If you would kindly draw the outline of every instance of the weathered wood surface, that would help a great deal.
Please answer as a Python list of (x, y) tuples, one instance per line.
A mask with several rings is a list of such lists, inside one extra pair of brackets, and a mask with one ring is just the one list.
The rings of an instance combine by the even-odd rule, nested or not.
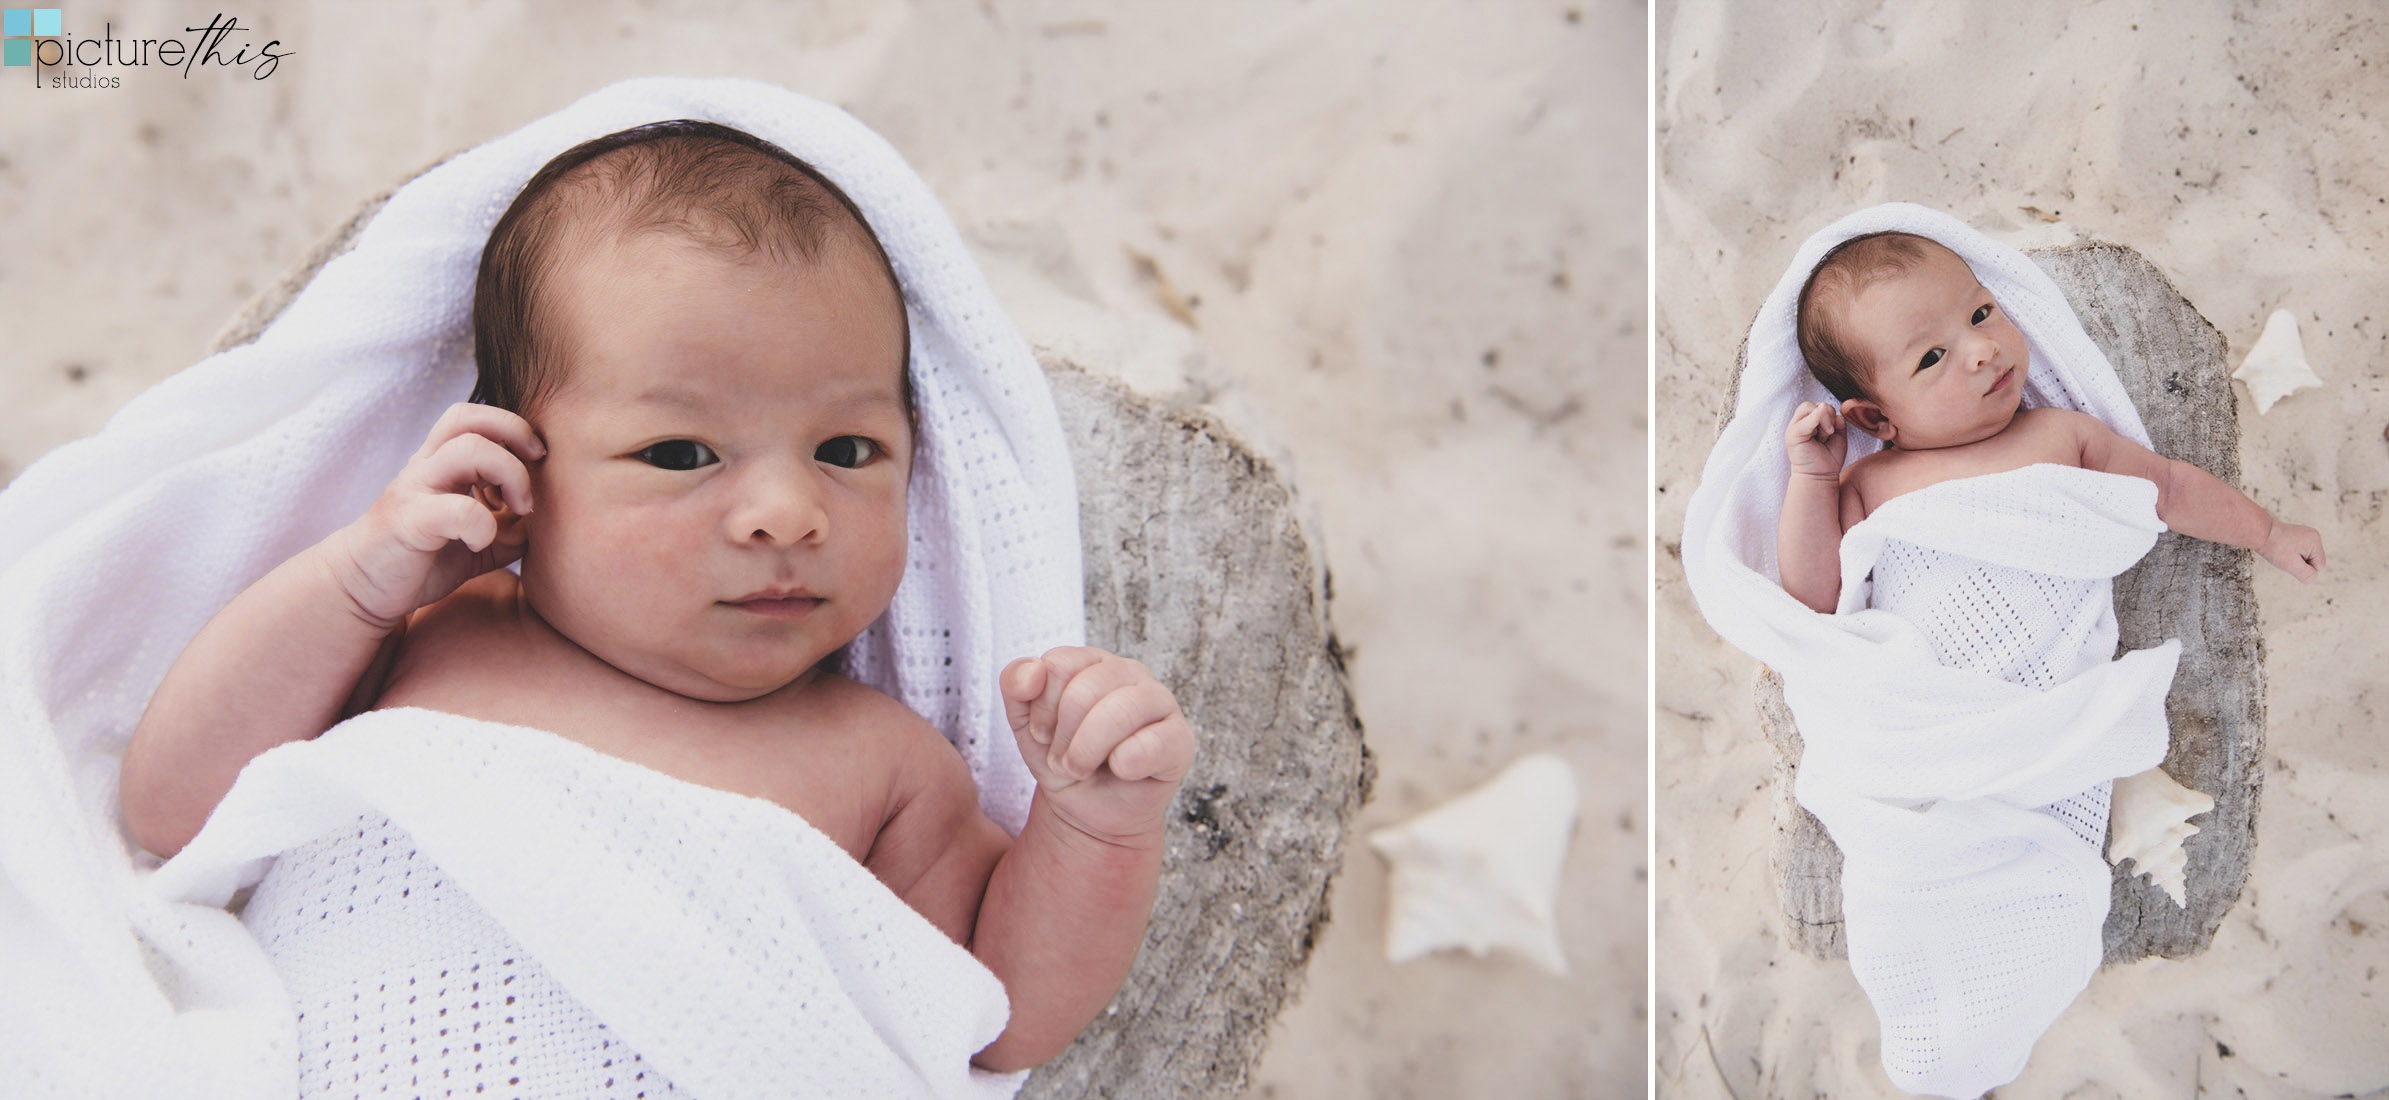
[(1177, 692), (1202, 747), (1174, 811), (1162, 890), (1137, 968), (1109, 1010), (1067, 1053), (1034, 1075), (1023, 1097), (1209, 1097), (1238, 1093), (1328, 916), (1326, 887), (1342, 858), (1346, 827), (1374, 775), (1324, 618), (1321, 573), (1282, 481), (1234, 436), (1197, 412), (1163, 410), (1113, 382), (1067, 367), (1048, 365), (1080, 484), (1090, 644), (1138, 657)]
[[(1173, 689), (1198, 738), (1198, 756), (1171, 814), (1162, 884), (1140, 959), (1109, 1007), (1067, 1051), (1033, 1073), (1021, 1097), (1211, 1097), (1238, 1094), (1266, 1044), (1270, 1023), (1294, 992), (1328, 912), (1328, 882), (1342, 862), (1349, 821), (1367, 797), (1374, 773), (1325, 611), (1323, 566), (1278, 472), (1236, 436), (1199, 412), (1166, 408), (1072, 365), (1046, 362), (1079, 484), (1089, 644), (1138, 658)], [(326, 262), (344, 252), (389, 195), (375, 196), (283, 278), (248, 303), (214, 342), (217, 351), (256, 339)]]
[[(2181, 957), (2202, 952), (2245, 884), (2255, 836), (2265, 717), (2261, 643), (2252, 586), (2252, 553), (2167, 532), (2144, 560), (2116, 581), (2121, 650), (2144, 649), (2178, 637), (2185, 648), (2166, 703), (2172, 741), (2163, 768), (2184, 785), (2215, 797), (2216, 810), (2195, 820), (2202, 830), (2188, 842), (2187, 907), (2181, 907), (2137, 874), (2115, 873), (2104, 938), (2105, 958), (2110, 964), (2151, 956)], [(2131, 395), (2160, 454), (2192, 463), (2235, 485), (2239, 479), (2238, 432), (2222, 337), (2148, 260), (2121, 246), (2095, 243), (2031, 253), (2065, 293), (2093, 341), (2108, 355)], [(1788, 942), (1816, 958), (1845, 958), (1840, 891), (1841, 855), (1820, 824), (1791, 795), (1802, 744), (1773, 671), (1763, 669), (1755, 689), (1761, 728), (1781, 756), (1772, 780), (1776, 832), (1771, 854)]]

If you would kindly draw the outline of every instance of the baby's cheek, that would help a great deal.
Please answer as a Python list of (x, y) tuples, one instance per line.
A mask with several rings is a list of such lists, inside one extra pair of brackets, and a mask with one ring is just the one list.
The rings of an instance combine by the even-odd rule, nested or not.
[(905, 570), (909, 541), (902, 508), (898, 506), (891, 519), (883, 517), (876, 527), (872, 544), (867, 551), (874, 576), (880, 588), (891, 597), (902, 578)]
[(701, 548), (697, 545), (704, 531), (703, 524), (680, 517), (660, 515), (627, 517), (606, 533), (606, 544), (619, 567), (649, 586), (660, 584), (685, 585), (702, 574)]

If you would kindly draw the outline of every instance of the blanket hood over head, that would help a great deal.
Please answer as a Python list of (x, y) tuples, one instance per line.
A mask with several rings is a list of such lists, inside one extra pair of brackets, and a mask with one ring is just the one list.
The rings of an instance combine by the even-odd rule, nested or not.
[(978, 781), (983, 809), (1010, 832), (1021, 827), (1034, 786), (1014, 747), (995, 679), (1004, 661), (1084, 639), (1075, 484), (1051, 395), (1031, 351), (1001, 310), (937, 200), (889, 144), (841, 110), (779, 88), (745, 80), (645, 79), (614, 84), (520, 130), (452, 157), (402, 186), (254, 341), (207, 358), (133, 399), (97, 435), (56, 450), (0, 492), (0, 1029), (0, 1080), (53, 1084), (58, 1095), (259, 1095), (285, 1090), (287, 1025), (251, 1010), (280, 997), (270, 969), (229, 914), (144, 897), (116, 805), (117, 761), (148, 697), (183, 646), (226, 601), (280, 562), (361, 514), (410, 455), (441, 410), (473, 389), (471, 301), (480, 249), (497, 219), (539, 166), (575, 143), (648, 122), (684, 118), (721, 122), (772, 142), (819, 168), (854, 200), (882, 241), (905, 293), (919, 429), (909, 503), (910, 561), (892, 605), (849, 649), (848, 672), (904, 701), (954, 741)]

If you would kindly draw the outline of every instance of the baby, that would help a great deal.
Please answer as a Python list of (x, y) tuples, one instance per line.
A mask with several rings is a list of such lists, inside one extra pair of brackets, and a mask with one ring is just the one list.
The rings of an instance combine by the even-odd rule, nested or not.
[[(2067, 410), (2018, 408), (2030, 364), (2026, 339), (1958, 255), (1928, 238), (1898, 232), (1852, 237), (1820, 261), (1798, 298), (1797, 339), (1810, 371), (1841, 403), (1805, 402), (1798, 407), (1784, 437), (1792, 468), (1777, 533), (1782, 588), (1814, 610), (1832, 614), (1840, 596), (1839, 546), (1842, 534), (1891, 499), (1939, 482), (2050, 463), (2140, 477), (2158, 485), (2157, 515), (2175, 532), (2256, 551), (2301, 581), (2311, 581), (2326, 562), (2316, 530), (2278, 521), (2236, 489), (2190, 464), (2166, 459), (2118, 435), (2093, 416)], [(1842, 469), (1848, 446), (1844, 423), (1883, 441), (1884, 448)]]
[(998, 680), (1018, 745), (1039, 788), (1016, 841), (980, 813), (970, 772), (937, 730), (898, 702), (839, 674), (841, 650), (887, 609), (905, 570), (914, 424), (904, 306), (889, 260), (857, 209), (831, 182), (779, 149), (725, 126), (678, 121), (621, 132), (566, 151), (532, 178), (494, 229), (483, 254), (474, 306), (479, 403), (453, 405), (367, 513), (259, 579), (212, 618), (167, 673), (123, 756), (121, 802), (135, 840), (169, 856), (191, 840), (249, 759), (368, 710), (409, 706), (544, 730), (676, 778), (775, 802), (813, 825), (1001, 979), (1012, 1007), (1007, 1028), (974, 1059), (986, 1070), (1024, 1069), (1059, 1053), (1109, 1000), (1138, 952), (1163, 859), (1165, 810), (1192, 762), (1193, 736), (1172, 695), (1141, 664), (1090, 648), (1065, 648), (1012, 662)]
[[(2302, 581), (2325, 565), (2316, 531), (2277, 520), (2220, 479), (2127, 441), (2090, 414), (2020, 406), (2033, 363), (2026, 337), (1958, 253), (1922, 235), (1880, 233), (1851, 238), (1825, 254), (1800, 289), (1794, 331), (1805, 366), (1841, 403), (1800, 403), (1783, 435), (1790, 468), (1776, 536), (1781, 588), (1810, 609), (1832, 615), (1842, 604), (1842, 556), (1868, 558), (1867, 616), (1804, 654), (1801, 641), (1773, 649), (1805, 740), (1795, 793), (1842, 850), (1842, 927), (1852, 969), (1879, 1018), (1881, 1060), (1894, 1085), (1914, 1093), (1973, 1097), (2015, 1079), (2035, 1043), (2096, 969), (2112, 887), (2096, 854), (2111, 835), (2107, 863), (2127, 862), (2183, 905), (2188, 820), (2214, 805), (2153, 766), (2167, 746), (2166, 694), (2176, 672), (2178, 642), (2119, 655), (2112, 578), (2154, 542), (2147, 489), (2100, 472), (2153, 482), (2156, 520), (2185, 535), (2257, 550)], [(1845, 426), (1874, 435), (1885, 447), (1848, 465)], [(1844, 537), (1891, 500), (1931, 491), (1879, 518), (1848, 548)], [(2044, 382), (2068, 376), (2064, 361), (2044, 365)], [(1929, 674), (1918, 661), (1983, 677)]]

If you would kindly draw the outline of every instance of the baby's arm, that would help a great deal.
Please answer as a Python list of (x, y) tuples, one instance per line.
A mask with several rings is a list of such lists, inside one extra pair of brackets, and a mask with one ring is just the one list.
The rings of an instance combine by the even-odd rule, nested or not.
[(488, 406), (457, 405), (435, 427), (423, 447), (366, 515), (289, 559), (238, 595), (207, 623), (171, 666), (132, 735), (121, 766), (120, 800), (133, 839), (150, 851), (171, 857), (194, 836), (249, 760), (278, 744), (315, 737), (348, 713), (365, 708), (399, 641), (408, 613), (445, 595), (464, 581), (520, 557), (520, 533), (468, 493), (477, 486), (495, 487), (516, 515), (530, 511), (530, 483), (524, 460), (544, 452), (526, 422)]
[(1813, 610), (1831, 615), (1837, 607), (1840, 581), (1839, 542), (1847, 525), (1843, 511), (1855, 501), (1840, 477), (1848, 443), (1847, 430), (1836, 408), (1829, 403), (1802, 403), (1786, 431), (1785, 441), (1792, 468), (1779, 521), (1778, 566), (1784, 590)]
[[(1193, 737), (1172, 696), (1140, 664), (1090, 648), (1073, 647), (1012, 663), (999, 679), (1019, 747), (1039, 786), (1026, 825), (1007, 850), (1000, 831), (976, 812), (967, 773), (949, 750), (938, 770), (952, 776), (932, 781), (943, 788), (904, 831), (914, 839), (897, 840), (884, 833), (870, 861), (898, 894), (964, 944), (1004, 982), (1011, 1013), (1005, 1032), (973, 1059), (984, 1068), (1005, 1071), (1038, 1065), (1067, 1047), (1117, 991), (1135, 959), (1153, 905), (1164, 852), (1166, 808), (1192, 763)], [(894, 874), (882, 869), (882, 844), (903, 848), (885, 854)], [(902, 807), (887, 828), (894, 831), (909, 813)]]
[(2140, 477), (2155, 483), (2159, 490), (2157, 513), (2171, 530), (2200, 539), (2256, 550), (2267, 560), (2303, 582), (2311, 582), (2326, 562), (2318, 533), (2311, 527), (2279, 522), (2263, 508), (2225, 482), (2191, 464), (2165, 458), (2122, 437), (2092, 416), (2070, 412), (2066, 417), (2079, 440), (2082, 465), (2086, 468)]
[(1152, 908), (1164, 853), (1166, 810), (1193, 762), (1194, 738), (1172, 695), (1140, 663), (1087, 647), (1066, 647), (1010, 664), (999, 679), (1018, 746), (1039, 787), (1026, 826), (995, 871), (978, 915), (972, 950), (1007, 983), (1014, 1015), (1005, 1035), (978, 1057), (988, 1068), (1023, 1067), (1044, 1061), (1066, 1047), (1114, 994), (1134, 962)]

